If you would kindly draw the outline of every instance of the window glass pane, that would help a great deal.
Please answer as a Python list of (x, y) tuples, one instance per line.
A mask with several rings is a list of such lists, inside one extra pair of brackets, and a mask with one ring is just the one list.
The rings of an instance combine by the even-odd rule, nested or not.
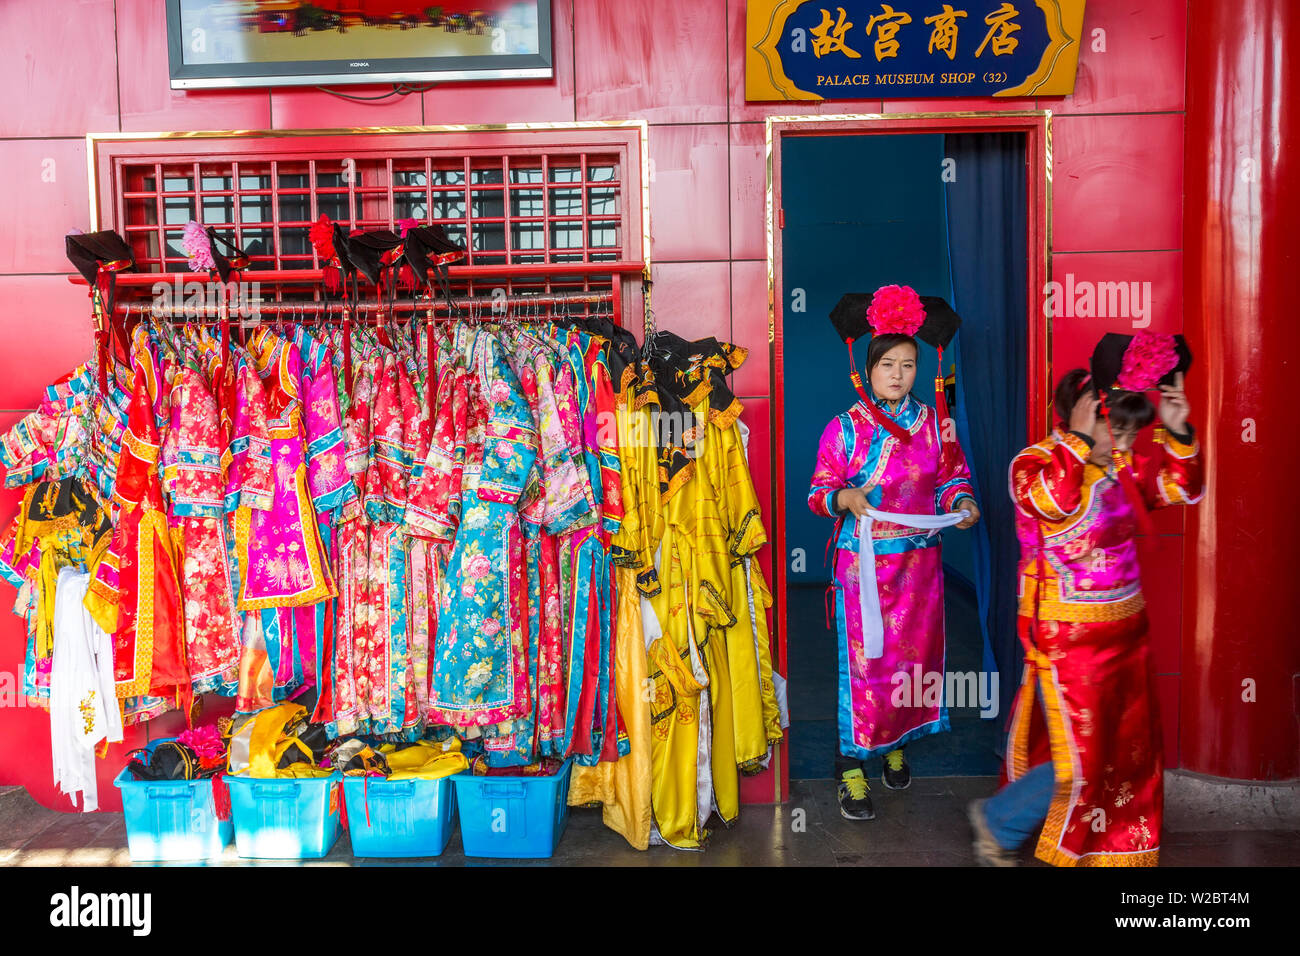
[(240, 219), (242, 223), (252, 223), (269, 222), (271, 218), (271, 196), (240, 196)]
[(504, 217), (504, 200), (500, 190), (472, 190), (471, 197), (471, 218), (490, 217)]
[(169, 225), (176, 224), (183, 225), (196, 217), (193, 197), (164, 197), (164, 206), (165, 223)]
[(582, 215), (582, 189), (556, 189), (551, 191), (551, 216), (573, 216)]
[(498, 165), (493, 167), (481, 168), (471, 170), (471, 182), (475, 184), (501, 184), (503, 180), (502, 168)]
[(505, 250), (505, 229), (504, 224), (496, 223), (494, 224), (476, 224), (473, 231), (473, 250), (478, 251)]
[(179, 170), (175, 169), (163, 169), (163, 192), (178, 192), (191, 191), (193, 187), (192, 169)]
[(463, 168), (457, 167), (456, 168), (434, 169), (432, 183), (435, 187), (441, 185), (446, 186), (463, 185), (465, 181)]
[(309, 187), (309, 177), (305, 168), (299, 169), (280, 165), (278, 169), (279, 189), (304, 189)]
[(427, 205), (423, 194), (397, 194), (394, 199), (395, 206), (394, 213), (394, 220), (410, 218), (423, 222), (427, 215)]
[(275, 268), (274, 258), (267, 261), (259, 261), (259, 257), (273, 257), (274, 253), (274, 241), (271, 229), (263, 228), (244, 229), (242, 235), (242, 245), (245, 252), (253, 261), (250, 268)]
[(424, 187), (427, 183), (425, 172), (423, 168), (416, 170), (394, 170), (394, 187)]
[(432, 211), (434, 219), (463, 219), (465, 215), (465, 207), (464, 194), (456, 192), (445, 192), (443, 193), (434, 193)]
[(543, 170), (539, 167), (531, 168), (511, 168), (511, 182), (518, 184), (539, 184), (543, 182)]
[(511, 236), (512, 248), (516, 250), (539, 250), (544, 249), (545, 228), (542, 223), (521, 223), (512, 225)]
[(203, 198), (203, 209), (202, 222), (209, 224), (233, 223), (234, 199), (229, 196), (205, 196)]
[(167, 263), (165, 271), (188, 271), (188, 258), (182, 246), (183, 232), (168, 230), (165, 236), (166, 247), (165, 253), (168, 258), (179, 258), (179, 263), (171, 262)]
[(317, 200), (318, 216), (322, 214), (335, 221), (347, 221), (350, 217), (349, 213), (348, 196), (344, 194), (335, 194), (325, 193), (318, 195)]
[(310, 197), (304, 193), (295, 195), (280, 195), (279, 200), (279, 214), (281, 223), (307, 221), (310, 217)]
[(516, 217), (539, 217), (544, 215), (543, 192), (539, 189), (516, 189), (511, 191), (511, 214)]
[(612, 181), (616, 179), (616, 167), (612, 166), (598, 166), (588, 165), (588, 180), (593, 182), (606, 181)]
[(551, 234), (551, 248), (556, 249), (582, 248), (583, 232), (582, 223), (577, 223), (553, 223)]
[(589, 188), (588, 195), (588, 213), (592, 215), (618, 215), (616, 190), (611, 187)]
[(550, 180), (554, 183), (579, 183), (581, 180), (581, 168), (576, 165), (552, 165), (550, 169)]
[(606, 248), (619, 246), (617, 222), (594, 222), (590, 224), (588, 246), (593, 248), (602, 247)]
[[(282, 257), (294, 256), (303, 257), (310, 257), (312, 250), (307, 226), (281, 228), (280, 233)], [(286, 264), (286, 268), (293, 267)]]
[(271, 185), (271, 180), (269, 172), (262, 172), (247, 170), (241, 167), (239, 179), (239, 188), (243, 190), (270, 189)]

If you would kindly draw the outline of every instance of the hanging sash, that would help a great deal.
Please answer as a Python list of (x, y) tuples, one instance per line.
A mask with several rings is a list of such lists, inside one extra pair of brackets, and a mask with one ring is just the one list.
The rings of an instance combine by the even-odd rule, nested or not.
[(871, 533), (873, 520), (882, 520), (906, 526), (929, 530), (930, 538), (941, 529), (952, 526), (970, 516), (970, 512), (964, 509), (958, 512), (939, 515), (918, 515), (890, 513), (867, 508), (867, 514), (858, 519), (858, 541), (860, 608), (866, 657), (871, 660), (883, 657), (883, 628)]

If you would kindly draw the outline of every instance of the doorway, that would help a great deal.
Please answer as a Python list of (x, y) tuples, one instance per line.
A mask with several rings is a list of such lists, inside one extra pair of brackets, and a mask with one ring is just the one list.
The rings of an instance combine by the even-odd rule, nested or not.
[[(829, 777), (836, 748), (838, 646), (826, 545), (834, 523), (811, 513), (805, 499), (823, 427), (858, 399), (849, 381), (847, 353), (827, 317), (841, 295), (897, 282), (946, 299), (964, 319), (962, 329), (943, 355), (944, 374), (956, 373), (949, 392), (957, 434), (967, 457), (983, 516), (973, 530), (944, 532), (947, 715), (951, 732), (928, 735), (908, 744), (908, 760), (916, 776), (991, 775), (999, 770), (1004, 726), (1022, 662), (1014, 627), (1016, 545), (1005, 475), (1011, 456), (1044, 430), (1046, 408), (1030, 398), (1050, 377), (1045, 358), (1046, 331), (1031, 306), (1046, 275), (1045, 184), (1033, 160), (1046, 132), (1046, 116), (1025, 113), (1012, 128), (982, 128), (981, 116), (953, 125), (918, 117), (869, 121), (799, 121), (797, 130), (770, 123), (773, 154), (774, 367), (777, 542), (784, 565), (778, 572), (780, 659), (787, 677), (790, 710), (789, 775), (797, 779)], [(922, 345), (914, 395), (932, 405), (936, 353)], [(865, 341), (854, 348), (858, 368), (864, 367)], [(866, 769), (878, 777), (879, 758)]]

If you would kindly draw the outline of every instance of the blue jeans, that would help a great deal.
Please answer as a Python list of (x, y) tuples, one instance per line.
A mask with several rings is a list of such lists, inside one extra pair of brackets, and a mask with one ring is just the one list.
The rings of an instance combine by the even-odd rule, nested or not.
[(1054, 771), (1050, 761), (1035, 767), (1022, 777), (1007, 784), (983, 805), (987, 823), (994, 837), (1004, 849), (1017, 850), (1043, 823), (1050, 807), (1054, 786)]

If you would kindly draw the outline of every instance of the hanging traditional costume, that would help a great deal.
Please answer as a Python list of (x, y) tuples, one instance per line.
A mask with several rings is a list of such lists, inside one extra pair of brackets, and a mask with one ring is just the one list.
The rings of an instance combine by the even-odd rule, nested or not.
[(525, 583), (523, 530), (519, 526), (518, 504), (538, 449), (536, 425), (500, 342), (491, 333), (477, 329), (470, 343), (468, 364), (479, 387), (471, 387), (460, 522), (444, 576), (448, 583), (440, 607), (430, 698), (432, 719), (456, 727), (480, 727), (526, 716), (531, 711), (528, 653), (528, 593)]
[[(16, 609), (29, 623), (24, 693), (48, 704), (57, 670), (60, 740), (72, 740), (68, 694), (84, 699), (94, 672), (111, 684), (111, 698), (93, 713), (96, 734), (180, 707), (189, 719), (191, 694), (214, 692), (234, 697), (237, 711), (277, 715), (298, 694), (317, 689), (314, 718), (330, 737), (359, 734), (446, 739), (490, 773), (531, 773), (573, 757), (571, 801), (603, 804), (606, 823), (643, 849), (655, 831), (676, 846), (700, 846), (711, 811), (730, 823), (739, 811), (737, 773), (758, 769), (778, 735), (766, 616), (771, 599), (752, 559), (765, 538), (726, 374), (743, 362), (744, 350), (711, 340), (679, 344), (662, 400), (683, 417), (662, 450), (652, 427), (661, 399), (634, 337), (603, 318), (352, 328), (353, 314), (340, 327), (263, 326), (240, 336), (146, 319), (100, 343), (99, 358), (51, 386), (41, 407), (3, 437), (7, 486), (27, 486), (19, 517), (0, 538), (0, 575), (20, 589)], [(331, 225), (325, 261), (375, 278), (404, 261), (422, 276), (433, 261), (412, 261), (410, 249), (446, 251), (419, 232), (348, 237)], [(192, 269), (229, 277), (248, 257), (218, 255), (213, 233), (194, 223), (184, 233)], [(83, 606), (96, 623), (75, 636), (73, 666), (55, 668), (54, 607), (61, 589), (64, 610)], [(84, 271), (102, 299), (118, 239), (96, 238)], [(59, 772), (73, 791), (88, 779), (84, 754), (66, 749)]]

